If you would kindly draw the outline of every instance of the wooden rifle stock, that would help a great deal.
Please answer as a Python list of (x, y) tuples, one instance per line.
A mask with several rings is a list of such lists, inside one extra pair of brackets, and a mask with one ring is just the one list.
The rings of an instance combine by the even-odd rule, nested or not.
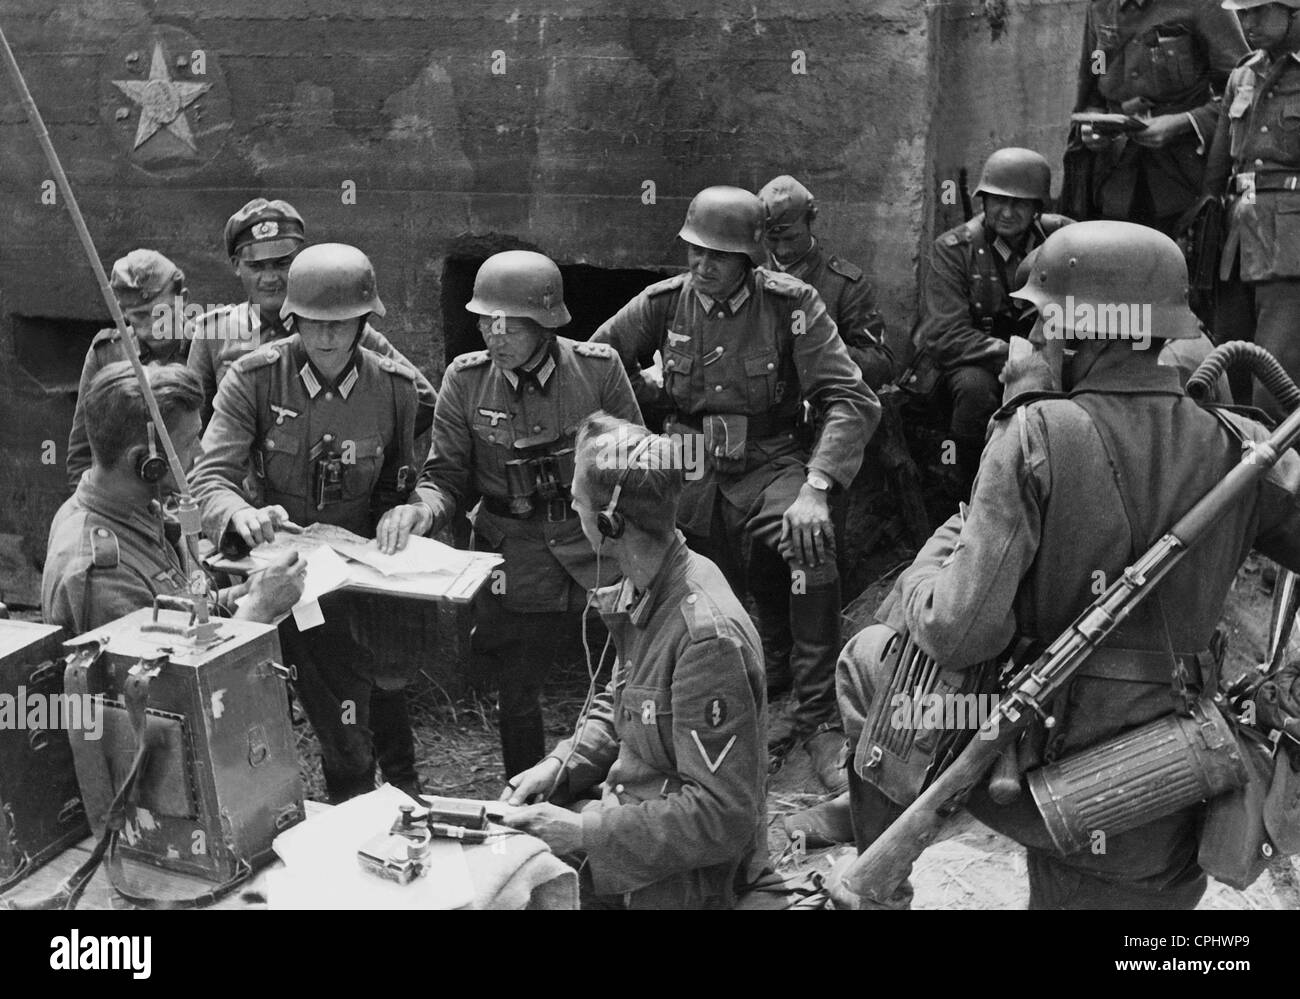
[(936, 839), (946, 818), (955, 812), (1013, 739), (1037, 714), (1046, 718), (1045, 706), (1091, 654), (1211, 528), (1228, 508), (1237, 503), (1300, 437), (1300, 410), (1295, 411), (1263, 442), (1248, 445), (1239, 463), (1067, 628), (1036, 661), (1023, 669), (1009, 684), (1005, 695), (977, 734), (951, 764), (853, 863), (830, 878), (829, 892), (836, 908), (854, 909), (885, 902), (906, 879), (916, 858)]

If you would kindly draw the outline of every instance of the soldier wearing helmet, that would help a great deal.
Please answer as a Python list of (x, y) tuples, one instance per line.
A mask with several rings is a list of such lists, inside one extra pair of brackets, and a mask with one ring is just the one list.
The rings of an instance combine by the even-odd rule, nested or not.
[[(769, 748), (777, 762), (799, 741), (806, 743), (822, 782), (832, 789), (843, 786), (843, 736), (834, 704), (834, 662), (839, 646), (840, 585), (828, 495), (852, 482), (880, 415), (879, 403), (864, 382), (815, 289), (792, 276), (765, 268), (763, 203), (754, 195), (736, 187), (705, 188), (692, 200), (679, 235), (686, 244), (689, 272), (649, 286), (602, 326), (592, 338), (616, 348), (643, 403), (667, 407), (672, 414), (664, 429), (702, 443), (704, 467), (688, 477), (678, 521), (690, 544), (719, 564), (738, 593), (744, 591), (740, 557), (752, 541), (780, 554), (791, 573), (789, 609), (795, 706), (792, 719), (769, 735)], [(810, 451), (795, 430), (803, 399), (809, 401), (822, 420), (818, 438)], [(663, 387), (649, 385), (640, 372), (658, 350), (663, 356)]]
[(1180, 217), (1199, 198), (1207, 154), (1218, 116), (1217, 97), (1233, 67), (1248, 51), (1236, 19), (1211, 0), (1089, 0), (1078, 73), (1075, 110), (1079, 112), (1110, 112), (1143, 118), (1146, 128), (1127, 135), (1102, 134), (1088, 125), (1081, 126), (1080, 139), (1092, 156), (1087, 217), (1131, 221), (1149, 225), (1175, 237)]
[[(184, 272), (160, 252), (137, 248), (115, 262), (110, 275), (110, 285), (128, 324), (134, 332), (141, 361), (145, 364), (185, 363), (188, 342), (183, 335), (182, 324), (186, 293)], [(84, 398), (96, 374), (109, 364), (127, 359), (116, 328), (110, 327), (96, 333), (84, 360), (69, 439), (66, 466), (69, 484), (75, 489), (83, 473), (92, 465), (92, 454), (85, 426)]]
[[(365, 538), (373, 537), (382, 514), (407, 500), (416, 480), (415, 428), (418, 375), (412, 368), (368, 349), (362, 341), (369, 316), (385, 314), (370, 261), (358, 248), (341, 244), (319, 244), (302, 250), (292, 261), (281, 315), (292, 335), (237, 359), (221, 382), (192, 479), (208, 537), (226, 552), (239, 552), (315, 523), (335, 525)], [(400, 689), (409, 677), (373, 649), (361, 620), (362, 601), (341, 592), (321, 599), (325, 624), (302, 631), (292, 618), (281, 625), (281, 643), (287, 659), (299, 667), (296, 689), (320, 740), (324, 775), (331, 800), (339, 801), (373, 789), (375, 758), (370, 729), (390, 727), (377, 732), (385, 780), (411, 792), (419, 791), (409, 727), (402, 704), (384, 703), (381, 721), (371, 715), (372, 699), (379, 687)], [(389, 552), (404, 544), (404, 538), (382, 548)], [(251, 464), (251, 493), (243, 484)]]
[(885, 342), (885, 323), (876, 307), (874, 291), (859, 267), (827, 251), (812, 233), (812, 225), (818, 214), (818, 207), (811, 192), (795, 178), (784, 174), (768, 182), (757, 194), (765, 210), (765, 241), (771, 256), (772, 269), (788, 273), (814, 287), (818, 292), (868, 387), (876, 390), (893, 376), (894, 356)]
[[(876, 613), (878, 621), (848, 643), (839, 662), (839, 703), (851, 742), (858, 743), (871, 701), (888, 677), (881, 671), (885, 643), (905, 632), (944, 668), (957, 671), (1016, 651), (1018, 663), (1035, 655), (1095, 599), (1097, 580), (1112, 580), (1239, 462), (1244, 443), (1266, 438), (1262, 425), (1231, 413), (1202, 409), (1183, 393), (1175, 370), (1157, 362), (1162, 344), (1200, 335), (1187, 303), (1188, 269), (1174, 241), (1149, 227), (1105, 221), (1073, 224), (1047, 238), (1018, 297), (1037, 307), (1031, 363), (1058, 388), (1016, 396), (995, 415), (966, 516), (954, 516), (933, 535)], [(1021, 770), (1061, 759), (1172, 712), (1178, 691), (1212, 683), (1214, 627), (1243, 556), (1255, 547), (1288, 567), (1300, 566), (1300, 457), (1288, 452), (1246, 501), (1225, 511), (1215, 533), (1188, 554), (1080, 670), (1065, 693), (1046, 706), (1054, 725), (1032, 724), (1018, 746)], [(1200, 806), (1104, 839), (1104, 849), (1063, 856), (1056, 851), (1024, 786), (1016, 802), (999, 806), (979, 787), (966, 804), (976, 817), (1027, 846), (1031, 908), (1193, 908), (1206, 888), (1206, 877), (1197, 863)], [(864, 751), (851, 771), (851, 815), (857, 846), (863, 850), (903, 810), (874, 784)]]
[[(246, 297), (242, 303), (220, 307), (204, 314), (196, 321), (188, 364), (199, 378), (205, 394), (204, 423), (210, 418), (218, 386), (235, 361), (265, 345), (286, 339), (291, 333), (281, 316), (290, 265), (305, 243), (305, 223), (296, 209), (286, 201), (258, 198), (249, 201), (229, 218), (223, 232), (224, 248)], [(430, 382), (383, 335), (367, 324), (362, 335), (362, 346), (417, 371), (421, 406), (417, 414), (417, 436), (430, 425), (437, 396)]]
[[(544, 679), (566, 633), (579, 633), (588, 590), (597, 584), (599, 563), (570, 504), (576, 431), (585, 417), (599, 410), (640, 422), (636, 399), (615, 353), (606, 346), (572, 341), (555, 332), (570, 321), (559, 267), (541, 253), (516, 250), (491, 255), (479, 268), (467, 310), (476, 314), (487, 349), (458, 356), (446, 371), (434, 420), (431, 447), (412, 500), (383, 517), (377, 535), (382, 545), (399, 546), (409, 533), (436, 533), (459, 512), (471, 512), (476, 550), (502, 553), (506, 562), (475, 599), (472, 655), (498, 683), (500, 732), (506, 776), (510, 779), (538, 764), (546, 750), (540, 695)], [(616, 568), (607, 561), (600, 574), (602, 585), (615, 580)]]
[(1050, 196), (1051, 170), (1046, 160), (1033, 150), (1011, 147), (995, 151), (985, 163), (975, 195), (982, 197), (983, 211), (936, 238), (922, 290), (921, 319), (916, 332), (917, 349), (926, 351), (942, 377), (952, 403), (950, 428), (957, 458), (955, 490), (964, 499), (979, 461), (989, 418), (998, 407), (1001, 393), (998, 377), (1006, 360), (1010, 337), (1028, 332), (1022, 306), (1012, 299), (1014, 277), (1021, 261), (1050, 235), (1073, 220), (1042, 211)]
[[(1227, 241), (1221, 259), (1220, 279), (1239, 282), (1221, 301), (1215, 329), (1222, 337), (1252, 339), (1279, 360), (1292, 378), (1300, 378), (1300, 336), (1296, 335), (1295, 320), (1300, 311), (1300, 227), (1291, 224), (1300, 212), (1300, 133), (1295, 124), (1300, 85), (1300, 0), (1270, 3), (1259, 0), (1224, 0), (1223, 8), (1237, 12), (1253, 51), (1229, 76), (1206, 172), (1206, 192), (1225, 199), (1229, 216)], [(1273, 398), (1260, 386), (1256, 386), (1253, 403), (1273, 415), (1282, 416)]]

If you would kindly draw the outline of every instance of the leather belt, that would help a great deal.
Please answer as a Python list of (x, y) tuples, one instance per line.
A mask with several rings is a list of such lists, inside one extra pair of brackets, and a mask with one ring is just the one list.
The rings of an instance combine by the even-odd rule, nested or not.
[[(763, 413), (754, 415), (742, 414), (747, 417), (746, 436), (748, 440), (760, 440), (787, 434), (794, 434), (797, 429), (796, 416), (792, 414)], [(688, 414), (672, 413), (665, 422), (665, 432), (672, 432), (674, 423), (678, 427), (688, 429), (697, 433), (702, 433), (703, 417), (710, 414)]]
[[(1167, 684), (1172, 682), (1174, 665), (1169, 652), (1142, 650), (1101, 648), (1094, 652), (1074, 675), (1121, 681)], [(1202, 664), (1208, 665), (1214, 662), (1213, 654), (1209, 649), (1196, 653), (1174, 653), (1172, 657), (1185, 666), (1189, 684), (1200, 684), (1203, 678)]]
[(534, 508), (529, 514), (521, 514), (511, 511), (508, 501), (502, 498), (485, 496), (482, 500), (484, 509), (496, 516), (514, 520), (528, 521), (538, 519), (553, 523), (569, 520), (578, 516), (567, 499), (558, 499), (550, 501), (534, 501)]
[(1262, 191), (1295, 191), (1300, 190), (1300, 173), (1290, 171), (1256, 170), (1254, 174), (1254, 188), (1257, 192)]

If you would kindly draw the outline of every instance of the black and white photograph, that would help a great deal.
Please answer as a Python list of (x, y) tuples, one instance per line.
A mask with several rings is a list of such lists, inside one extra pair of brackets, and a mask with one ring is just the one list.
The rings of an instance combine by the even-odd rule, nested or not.
[[(269, 912), (224, 918), (216, 939), (309, 942), (276, 955), (271, 983), (351, 965), (361, 942), (322, 953), (316, 912), (373, 912), (377, 929), (445, 910), (927, 911), (929, 916), (864, 916), (876, 955), (943, 963), (927, 936), (1061, 972), (1031, 939), (1078, 927), (1071, 960), (1084, 983), (1283, 974), (1285, 939), (1267, 911), (1300, 906), (1300, 0), (663, 0), (482, 0), (0, 0), (0, 905), (22, 968), (80, 983), (194, 980), (199, 910)], [(854, 954), (852, 917), (777, 917), (771, 962), (785, 971)], [(485, 930), (440, 914), (433, 927), (471, 952)], [(971, 911), (1075, 911), (996, 927)], [(726, 939), (702, 926), (690, 954), (703, 970)], [(554, 946), (570, 948), (573, 924), (525, 916)]]

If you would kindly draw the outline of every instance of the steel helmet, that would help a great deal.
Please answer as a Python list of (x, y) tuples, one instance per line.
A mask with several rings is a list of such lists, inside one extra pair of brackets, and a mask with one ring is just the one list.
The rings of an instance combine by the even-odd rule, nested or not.
[(1008, 147), (995, 151), (985, 162), (975, 195), (998, 195), (1046, 202), (1050, 197), (1051, 169), (1046, 159), (1040, 154), (1032, 150), (1018, 147)]
[(571, 316), (564, 302), (562, 276), (558, 267), (549, 257), (532, 251), (512, 250), (495, 254), (483, 262), (475, 277), (473, 296), (466, 306), (467, 310), (480, 315), (528, 318), (549, 330), (570, 323)]
[(285, 301), (280, 312), (281, 319), (294, 315), (304, 318), (324, 321), (363, 317), (373, 313), (380, 317), (387, 311), (378, 296), (374, 271), (369, 258), (356, 247), (338, 243), (325, 243), (306, 247), (294, 259), (289, 269)]
[(1188, 339), (1200, 336), (1199, 324), (1188, 304), (1188, 271), (1183, 253), (1172, 239), (1155, 229), (1123, 221), (1092, 221), (1071, 224), (1053, 232), (1038, 250), (1025, 286), (1012, 293), (1012, 297), (1034, 303), (1045, 323), (1053, 320), (1074, 339), (1089, 339), (1108, 328), (1105, 324), (1129, 314), (1125, 309), (1150, 309), (1149, 336), (1164, 339)]
[(1293, 9), (1300, 9), (1300, 0), (1224, 0), (1220, 5), (1223, 9), (1236, 11), (1255, 8), (1268, 5), (1275, 2)]
[(677, 236), (696, 246), (723, 252), (732, 252), (746, 255), (756, 266), (767, 261), (767, 253), (764, 243), (765, 208), (757, 196), (740, 188), (725, 186), (713, 186), (700, 191), (689, 205), (685, 222)]

